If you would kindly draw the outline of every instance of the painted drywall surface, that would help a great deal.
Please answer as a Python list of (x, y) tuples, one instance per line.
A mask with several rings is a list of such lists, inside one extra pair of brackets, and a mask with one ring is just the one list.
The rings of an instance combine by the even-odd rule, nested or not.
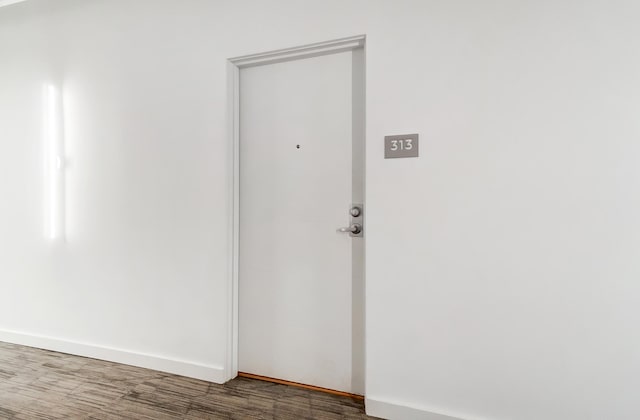
[[(439, 3), (403, 17), (404, 29), (395, 28), (395, 36), (412, 40), (403, 46), (396, 39), (369, 37), (368, 86), (369, 101), (368, 208), (368, 392), (370, 397), (413, 403), (418, 407), (468, 418), (505, 419), (632, 419), (640, 416), (640, 404), (634, 391), (640, 384), (640, 341), (634, 326), (640, 318), (640, 290), (637, 283), (640, 266), (639, 180), (640, 126), (637, 117), (640, 104), (638, 5), (630, 2), (560, 2)], [(421, 132), (423, 158), (412, 161), (383, 161), (375, 142), (384, 133)], [(385, 12), (388, 19), (400, 12), (390, 6)], [(384, 45), (384, 56), (376, 54), (377, 41)]]
[[(226, 362), (229, 195), (229, 143), (227, 139), (226, 58), (358, 34), (367, 33), (367, 207), (367, 395), (373, 400), (470, 419), (636, 419), (640, 414), (640, 405), (633, 393), (640, 385), (640, 340), (637, 336), (640, 262), (639, 183), (640, 128), (636, 114), (640, 108), (638, 6), (631, 1), (453, 2), (429, 1), (301, 1), (33, 0), (0, 10), (0, 141), (4, 157), (0, 179), (0, 293), (0, 328), (139, 352), (218, 367)], [(47, 244), (42, 235), (41, 85), (49, 79), (64, 84), (67, 115), (67, 243)], [(421, 159), (383, 160), (383, 135), (420, 132)]]

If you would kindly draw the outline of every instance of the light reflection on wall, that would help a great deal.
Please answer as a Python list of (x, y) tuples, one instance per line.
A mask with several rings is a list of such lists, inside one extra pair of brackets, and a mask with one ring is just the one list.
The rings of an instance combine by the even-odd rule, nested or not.
[(60, 89), (53, 84), (46, 84), (44, 88), (44, 145), (45, 157), (44, 162), (45, 184), (45, 227), (46, 237), (53, 241), (65, 240), (65, 181), (64, 136), (64, 125), (63, 100)]

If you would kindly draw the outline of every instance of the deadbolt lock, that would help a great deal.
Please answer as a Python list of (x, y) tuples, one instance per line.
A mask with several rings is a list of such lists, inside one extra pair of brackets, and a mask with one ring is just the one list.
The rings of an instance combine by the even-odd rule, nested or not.
[(350, 210), (350, 215), (355, 218), (360, 217), (362, 213), (362, 212), (361, 208), (357, 206), (353, 206)]

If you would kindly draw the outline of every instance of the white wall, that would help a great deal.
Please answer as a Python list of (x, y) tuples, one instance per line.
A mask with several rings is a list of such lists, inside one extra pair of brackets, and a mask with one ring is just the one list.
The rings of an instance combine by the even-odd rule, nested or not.
[[(636, 332), (640, 316), (640, 164), (640, 27), (640, 4), (633, 1), (544, 1), (328, 0), (324, 1), (104, 0), (34, 0), (0, 9), (0, 144), (4, 159), (0, 168), (0, 340), (56, 344), (62, 349), (146, 365), (222, 381), (227, 345), (229, 143), (227, 139), (226, 58), (364, 33), (367, 37), (368, 228), (367, 281), (367, 394), (373, 414), (431, 419), (427, 411), (468, 419), (537, 420), (637, 419), (640, 415), (640, 338)], [(42, 106), (41, 84), (50, 79), (64, 85), (67, 116), (67, 243), (54, 245), (43, 239)], [(417, 131), (421, 133), (421, 159), (384, 161), (382, 136)]]

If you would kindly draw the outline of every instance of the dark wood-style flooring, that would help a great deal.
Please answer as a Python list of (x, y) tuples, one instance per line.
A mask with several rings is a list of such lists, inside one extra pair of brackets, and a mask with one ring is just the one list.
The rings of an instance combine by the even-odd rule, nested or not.
[(207, 382), (135, 367), (4, 343), (0, 343), (0, 419), (46, 420), (51, 419), (293, 419), (372, 419), (364, 414), (363, 403), (355, 399), (245, 378), (238, 378), (224, 385), (218, 385)]

